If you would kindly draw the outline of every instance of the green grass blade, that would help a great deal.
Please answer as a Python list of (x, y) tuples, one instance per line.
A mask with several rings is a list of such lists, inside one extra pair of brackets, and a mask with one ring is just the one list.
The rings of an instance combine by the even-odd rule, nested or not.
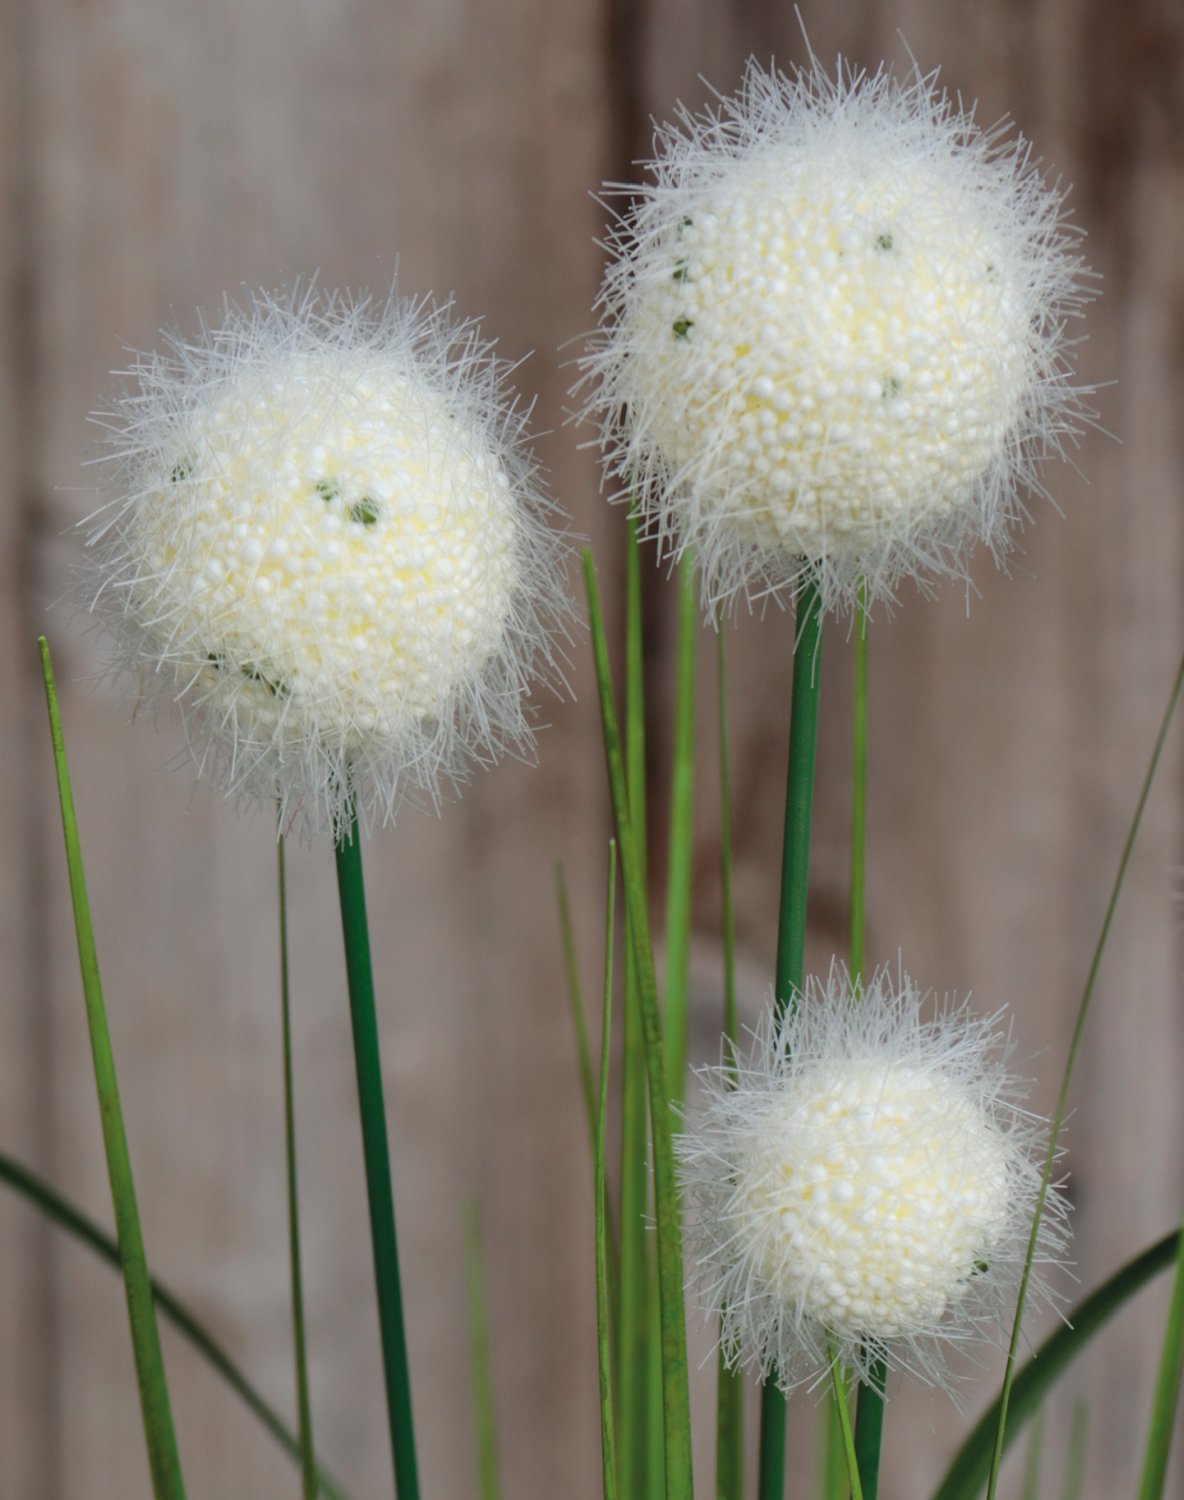
[[(299, 1438), (200, 1322), (155, 1276), (150, 1281), (153, 1297), (160, 1314), (189, 1342), (294, 1460), (300, 1460)], [(41, 1212), (118, 1271), (120, 1263), (118, 1244), (103, 1229), (38, 1176), (5, 1154), (0, 1152), (0, 1181), (35, 1206)], [(328, 1500), (350, 1500), (346, 1492), (323, 1465), (318, 1467), (320, 1491)]]
[(318, 1490), (309, 1389), (299, 1220), (291, 1032), (285, 846), (282, 831), (277, 838), (277, 891), (278, 895), (286, 1174), (288, 1216), (290, 1279), (303, 1500), (316, 1500)]
[(688, 1044), (688, 994), (694, 847), (695, 682), (698, 621), (697, 590), (693, 558), (687, 550), (679, 565), (679, 605), (677, 645), (675, 722), (671, 776), (671, 798), (666, 901), (665, 1032), (667, 1059), (667, 1090), (670, 1100), (683, 1100)]
[(577, 1047), (578, 1063), (590, 1143), (594, 1143), (596, 1131), (596, 1090), (583, 995), (575, 946), (573, 922), (562, 863), (557, 861), (554, 868), (555, 887), (566, 983)]
[[(727, 683), (725, 639), (722, 620), (716, 620), (717, 715), (720, 817), (720, 863), (724, 980), (723, 1030), (729, 1063), (734, 1066), (738, 1025), (735, 979), (735, 919), (732, 884), (732, 854), (730, 764), (727, 718)], [(727, 1368), (721, 1348), (717, 1356), (716, 1451), (716, 1500), (743, 1500), (743, 1378), (739, 1372)]]
[(1184, 661), (1182, 657), (1170, 690), (1121, 855), (1078, 1009), (1056, 1104), (1051, 1122), (1042, 1179), (1033, 1219), (1001, 1390), (998, 1428), (988, 1483), (987, 1500), (994, 1500), (1002, 1456), (1008, 1408), (1020, 1340), (1023, 1315), (1043, 1209), (1051, 1179), (1061, 1129), (1066, 1115), (1070, 1085), (1085, 1023), (1110, 929), (1152, 784), (1184, 682)]
[(419, 1487), (391, 1173), (359, 833), (356, 814), (348, 834), (336, 843), (336, 859), (354, 1047), (388, 1416), (398, 1500), (418, 1500)]
[(683, 1297), (681, 1230), (674, 1167), (671, 1120), (666, 1091), (664, 1046), (643, 876), (635, 843), (598, 589), (592, 556), (586, 550), (583, 558), (608, 775), (629, 924), (629, 935), (637, 976), (645, 1043), (650, 1099), (660, 1312), (667, 1500), (689, 1500), (693, 1492), (689, 1394)]
[(39, 646), (48, 709), (76, 935), (109, 1179), (112, 1195), (150, 1473), (156, 1500), (183, 1500), (184, 1489), (144, 1247), (102, 989), (49, 646), (41, 636)]
[(616, 845), (610, 841), (606, 912), (602, 1035), (595, 1139), (595, 1227), (598, 1366), (604, 1500), (617, 1500), (617, 1468), (613, 1409), (612, 1364), (610, 1347), (609, 1260), (609, 1238), (607, 1208), (606, 1137), (611, 1041), (615, 888), (616, 884)]
[(1080, 1500), (1083, 1485), (1088, 1423), (1088, 1406), (1083, 1400), (1075, 1404), (1067, 1451), (1062, 1500)]
[[(622, 1026), (619, 1296), (617, 1305), (616, 1382), (619, 1416), (617, 1443), (623, 1500), (648, 1500), (651, 1493), (648, 1444), (651, 1268), (648, 1228), (648, 1121), (646, 1059), (637, 970), (633, 957), (632, 930), (627, 907), (624, 913), (624, 997)], [(626, 783), (636, 856), (643, 885), (646, 881), (646, 816), (645, 687), (641, 562), (636, 521), (630, 515), (626, 534), (625, 631), (625, 751)]]
[[(776, 969), (775, 1000), (779, 1013), (783, 1015), (802, 982), (806, 920), (810, 836), (820, 685), (821, 611), (818, 589), (812, 583), (804, 586), (799, 597), (794, 662)], [(759, 1500), (781, 1500), (784, 1490), (786, 1446), (786, 1400), (772, 1379), (762, 1387), (758, 1491)]]
[(478, 1467), (478, 1490), (481, 1500), (500, 1500), (501, 1493), (494, 1402), (494, 1388), (487, 1306), (483, 1277), (483, 1259), (478, 1205), (474, 1202), (468, 1205), (465, 1226), (465, 1266), (472, 1384)]
[[(1012, 1383), (1003, 1444), (1005, 1452), (1069, 1365), (1095, 1334), (1152, 1278), (1175, 1262), (1180, 1244), (1180, 1234), (1174, 1231), (1130, 1261), (1085, 1299), (1071, 1313), (1071, 1326), (1061, 1327), (1042, 1344)], [(1002, 1402), (1002, 1396), (993, 1403), (968, 1436), (931, 1500), (976, 1500), (988, 1478), (992, 1464)]]
[(1041, 1463), (1044, 1439), (1044, 1406), (1040, 1405), (1033, 1416), (1029, 1428), (1021, 1495), (1021, 1500), (1040, 1500)]
[(1166, 1323), (1139, 1492), (1137, 1500), (1162, 1500), (1184, 1364), (1184, 1232), (1179, 1237), (1171, 1299)]

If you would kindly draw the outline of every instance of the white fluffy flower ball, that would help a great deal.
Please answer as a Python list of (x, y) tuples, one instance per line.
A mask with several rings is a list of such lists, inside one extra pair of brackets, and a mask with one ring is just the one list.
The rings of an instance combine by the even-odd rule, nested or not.
[(891, 599), (901, 577), (964, 576), (969, 546), (981, 538), (1001, 557), (1044, 461), (1087, 415), (1071, 376), (1069, 323), (1091, 293), (1060, 188), (1044, 181), (1025, 141), (981, 129), (927, 75), (902, 84), (889, 73), (829, 75), (816, 63), (791, 78), (750, 64), (738, 94), (700, 117), (687, 112), (657, 133), (651, 182), (637, 189), (609, 239), (610, 263), (600, 301), (603, 327), (583, 365), (610, 466), (665, 550), (695, 550), (707, 603), (797, 589), (807, 577), (819, 584), (824, 608), (848, 609), (864, 579), (870, 600)]
[(191, 342), (168, 332), (165, 353), (138, 357), (112, 412), (104, 414), (116, 469), (113, 501), (91, 519), (92, 595), (119, 643), (119, 665), (136, 671), (149, 696), (180, 702), (195, 755), (234, 795), (281, 808), (285, 820), (341, 834), (355, 805), (364, 824), (389, 818), (407, 795), (437, 801), (441, 782), (458, 784), (472, 761), (490, 762), (506, 747), (529, 752), (533, 739), (525, 694), (532, 674), (554, 675), (553, 634), (571, 618), (563, 578), (567, 541), (545, 523), (550, 511), (524, 444), (525, 415), (501, 389), (503, 370), (471, 323), (452, 323), (447, 306), (325, 295), (315, 289), (254, 297)]
[[(964, 1006), (941, 1005), (933, 1019), (924, 1019), (926, 999), (906, 976), (879, 970), (857, 996), (843, 967), (835, 965), (827, 982), (811, 981), (780, 1027), (770, 1008), (758, 1028), (751, 1053), (735, 1070), (705, 1070), (706, 1108), (676, 1143), (682, 1183), (692, 1208), (691, 1251), (708, 1314), (718, 1315), (727, 1362), (773, 1376), (784, 1389), (823, 1378), (834, 1355), (866, 1380), (877, 1358), (933, 1384), (945, 1381), (947, 1346), (994, 1333), (1013, 1312), (1042, 1171), (1033, 1154), (1042, 1124), (1021, 1108), (1025, 1087), (1006, 1070), (1010, 1044), (997, 1016), (977, 1018)], [(1064, 1203), (1054, 1192), (1045, 1203), (1036, 1268), (1059, 1259), (1066, 1240)]]

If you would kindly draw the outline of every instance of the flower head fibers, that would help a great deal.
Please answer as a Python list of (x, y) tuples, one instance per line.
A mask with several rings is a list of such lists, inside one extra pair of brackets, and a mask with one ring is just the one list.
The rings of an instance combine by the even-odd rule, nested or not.
[(584, 364), (588, 413), (599, 418), (610, 467), (666, 550), (693, 546), (710, 602), (794, 590), (808, 577), (819, 583), (824, 609), (848, 609), (864, 580), (869, 600), (891, 599), (901, 577), (964, 576), (970, 544), (981, 538), (1001, 557), (1028, 490), (1040, 489), (1040, 467), (1087, 414), (1072, 379), (1069, 323), (1091, 293), (1059, 188), (1044, 180), (1026, 142), (997, 127), (985, 132), (927, 76), (839, 72), (832, 80), (816, 61), (793, 78), (750, 64), (738, 94), (658, 130), (650, 183), (633, 189), (608, 244), (611, 259), (601, 296), (602, 328)]
[(449, 308), (391, 298), (382, 303), (307, 290), (280, 295), (255, 294), (191, 342), (168, 332), (164, 353), (138, 357), (106, 421), (115, 470), (114, 499), (91, 520), (92, 595), (119, 643), (119, 665), (135, 670), (149, 696), (180, 702), (198, 763), (238, 798), (279, 806), (306, 829), (341, 831), (353, 804), (365, 824), (390, 818), (407, 795), (437, 802), (441, 782), (458, 784), (472, 761), (489, 762), (506, 746), (529, 752), (532, 732), (525, 696), (530, 677), (554, 669), (552, 636), (570, 617), (562, 582), (566, 541), (544, 523), (550, 509), (523, 444), (525, 415), (500, 389), (504, 371), (471, 323), (453, 323)]
[[(707, 1070), (705, 1109), (675, 1144), (692, 1213), (691, 1244), (707, 1311), (721, 1318), (721, 1341), (728, 1361), (774, 1377), (784, 1389), (823, 1378), (834, 1355), (866, 1379), (877, 1357), (934, 1385), (945, 1380), (948, 1347), (990, 1335), (1014, 1307), (1041, 1176), (1033, 1155), (1041, 1124), (1020, 1107), (1025, 1087), (1006, 1070), (1010, 1044), (996, 1017), (976, 1018), (964, 1005), (939, 1007), (935, 1019), (923, 1019), (925, 998), (907, 978), (881, 970), (856, 995), (844, 968), (835, 964), (826, 983), (812, 979), (783, 1023), (767, 1012), (738, 1070)], [(1036, 1266), (1058, 1259), (1066, 1241), (1064, 1204), (1050, 1193), (1043, 1218)]]

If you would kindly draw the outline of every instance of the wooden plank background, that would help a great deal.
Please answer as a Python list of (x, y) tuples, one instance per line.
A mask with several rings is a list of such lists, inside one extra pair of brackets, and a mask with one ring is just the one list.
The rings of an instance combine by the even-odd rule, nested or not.
[[(125, 695), (92, 682), (97, 645), (63, 600), (79, 548), (70, 526), (95, 502), (83, 464), (97, 446), (87, 423), (127, 345), (149, 348), (173, 308), (184, 326), (240, 284), (273, 286), (316, 270), (325, 284), (384, 286), (397, 260), (403, 292), (450, 291), (523, 366), (554, 491), (592, 542), (616, 599), (622, 520), (600, 503), (593, 459), (564, 424), (567, 343), (590, 326), (602, 215), (588, 193), (648, 150), (650, 118), (734, 86), (746, 55), (799, 61), (804, 46), (789, 8), (764, 1), (477, 1), (8, 0), (0, 14), (0, 798), (0, 1142), (110, 1220), (32, 640), (47, 628), (55, 650), (148, 1247), (157, 1270), (199, 1309), (276, 1402), (291, 1406), (271, 845), (267, 827), (238, 819), (174, 763), (177, 725), (134, 725)], [(812, 45), (868, 65), (912, 51), (992, 120), (1008, 112), (1069, 181), (1104, 289), (1081, 360), (1107, 428), (1050, 478), (1063, 520), (1043, 506), (1012, 578), (977, 569), (977, 598), (913, 599), (873, 637), (870, 957), (903, 958), (922, 982), (1010, 1005), (1049, 1108), (1090, 947), (1181, 639), (1184, 495), (1184, 11), (1170, 0), (801, 1)], [(585, 960), (594, 963), (606, 822), (586, 651), (573, 666), (577, 701), (556, 707), (537, 769), (503, 765), (437, 821), (409, 816), (367, 845), (426, 1494), (445, 1500), (475, 1492), (460, 1256), (464, 1201), (483, 1206), (506, 1495), (587, 1500), (598, 1492), (588, 1175), (550, 895), (550, 861), (567, 861)], [(1069, 1137), (1078, 1273), (1087, 1286), (1174, 1224), (1184, 1203), (1180, 907), (1184, 791), (1178, 730), (1149, 810), (1080, 1062)], [(323, 847), (292, 855), (300, 1160), (317, 1439), (358, 1499), (390, 1493), (332, 861)], [(112, 1275), (13, 1201), (0, 1197), (0, 1496), (8, 1500), (130, 1500), (149, 1495), (120, 1290)], [(756, 1012), (771, 974), (785, 731), (789, 622), (776, 611), (729, 631), (739, 927), (746, 1013)], [(1104, 1500), (1133, 1489), (1166, 1287), (1160, 1287), (1075, 1370), (1049, 1410), (1049, 1494), (1055, 1491), (1073, 1401), (1090, 1402), (1088, 1495)], [(296, 1493), (295, 1474), (187, 1348), (165, 1337), (183, 1455), (193, 1499)], [(820, 965), (843, 940), (850, 655), (841, 629), (828, 638), (810, 957)], [(696, 1057), (716, 1049), (720, 961), (708, 638), (705, 634), (694, 967)], [(885, 1497), (924, 1495), (963, 1430), (943, 1397), (901, 1391), (888, 1422)], [(672, 588), (657, 569), (648, 583), (653, 762), (660, 781), (669, 719)], [(810, 1443), (806, 1401), (793, 1440)]]

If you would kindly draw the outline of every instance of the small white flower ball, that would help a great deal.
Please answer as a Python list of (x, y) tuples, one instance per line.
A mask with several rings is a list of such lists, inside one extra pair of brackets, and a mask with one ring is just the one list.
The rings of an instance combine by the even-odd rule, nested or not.
[(848, 609), (864, 579), (869, 600), (890, 600), (901, 577), (965, 576), (968, 546), (980, 538), (1001, 556), (1042, 463), (1086, 415), (1071, 376), (1068, 323), (1090, 294), (1061, 189), (1044, 181), (1025, 141), (982, 130), (926, 76), (903, 85), (889, 73), (829, 75), (817, 64), (790, 78), (750, 63), (739, 93), (700, 117), (685, 112), (657, 133), (651, 183), (627, 190), (632, 201), (609, 238), (610, 262), (600, 300), (603, 327), (583, 366), (610, 467), (665, 550), (695, 549), (707, 604), (797, 589), (807, 577), (819, 584), (824, 609)]
[[(926, 999), (906, 977), (879, 970), (857, 996), (843, 967), (836, 965), (825, 983), (811, 980), (780, 1028), (769, 1010), (756, 1033), (751, 1055), (737, 1067), (705, 1070), (706, 1106), (676, 1145), (681, 1181), (692, 1208), (691, 1245), (707, 1312), (721, 1318), (721, 1341), (728, 1361), (774, 1377), (784, 1389), (823, 1378), (833, 1353), (865, 1379), (878, 1357), (933, 1384), (945, 1381), (945, 1346), (990, 1333), (1013, 1311), (1042, 1172), (1033, 1155), (1040, 1124), (1020, 1107), (1025, 1088), (1005, 1069), (1010, 1043), (995, 1017), (976, 1018), (963, 1006), (944, 1006), (931, 1021), (922, 1018)], [(1038, 1262), (1057, 1261), (1065, 1245), (1065, 1204), (1050, 1193), (1040, 1233)]]
[(499, 389), (503, 371), (471, 323), (452, 324), (447, 307), (326, 295), (314, 289), (275, 296), (259, 293), (190, 343), (172, 331), (164, 354), (140, 356), (107, 422), (116, 469), (115, 499), (88, 522), (95, 553), (91, 593), (119, 644), (119, 665), (136, 671), (149, 695), (181, 703), (197, 761), (240, 799), (281, 807), (283, 820), (341, 835), (355, 806), (364, 824), (389, 819), (407, 795), (438, 799), (441, 780), (457, 784), (473, 759), (488, 763), (506, 747), (528, 752), (534, 742), (525, 696), (531, 675), (554, 675), (553, 634), (571, 618), (563, 580), (567, 541), (545, 523), (550, 510), (523, 444), (525, 416)]

